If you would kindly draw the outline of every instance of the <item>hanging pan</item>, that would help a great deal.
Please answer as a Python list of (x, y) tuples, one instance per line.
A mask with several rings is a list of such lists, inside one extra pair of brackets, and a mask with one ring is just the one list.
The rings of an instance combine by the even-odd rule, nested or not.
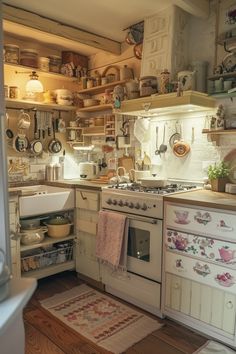
[(60, 140), (58, 139), (56, 139), (55, 134), (55, 122), (53, 119), (52, 123), (53, 133), (53, 139), (49, 142), (48, 149), (50, 153), (59, 153), (62, 149), (62, 144)]
[(178, 157), (183, 157), (187, 155), (190, 151), (190, 145), (183, 140), (182, 135), (182, 129), (180, 124), (180, 140), (174, 143), (173, 148), (173, 153)]
[(5, 115), (6, 116), (7, 124), (7, 128), (5, 132), (6, 132), (6, 135), (8, 139), (13, 139), (14, 135), (13, 131), (9, 128), (9, 116), (7, 112)]
[(34, 155), (38, 155), (42, 153), (43, 149), (43, 145), (39, 138), (37, 138), (38, 136), (38, 127), (39, 123), (38, 114), (40, 112), (35, 111), (34, 114), (34, 135), (35, 139), (34, 140), (30, 142), (29, 147), (30, 152)]
[(13, 140), (13, 148), (18, 152), (25, 152), (29, 146), (29, 142), (27, 137), (23, 134), (18, 133)]

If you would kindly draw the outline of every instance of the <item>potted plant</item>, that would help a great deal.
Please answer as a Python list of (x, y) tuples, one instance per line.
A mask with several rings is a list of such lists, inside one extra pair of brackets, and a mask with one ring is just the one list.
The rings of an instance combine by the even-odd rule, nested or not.
[(227, 183), (230, 170), (229, 166), (224, 162), (223, 161), (218, 164), (210, 165), (208, 168), (208, 177), (211, 183), (212, 191), (224, 192), (225, 190), (225, 184)]

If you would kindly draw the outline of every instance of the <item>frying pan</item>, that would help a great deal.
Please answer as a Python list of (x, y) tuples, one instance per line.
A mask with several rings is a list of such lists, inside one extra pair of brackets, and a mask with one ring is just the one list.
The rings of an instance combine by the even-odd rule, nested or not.
[(32, 154), (33, 153), (34, 155), (38, 155), (42, 153), (43, 149), (43, 145), (41, 141), (37, 139), (36, 139), (32, 141), (31, 141), (29, 145), (29, 148)]
[(21, 133), (17, 134), (13, 140), (13, 148), (18, 152), (25, 152), (29, 146), (29, 142), (27, 137), (23, 134), (19, 134)]
[(53, 138), (49, 143), (48, 148), (49, 152), (54, 153), (58, 153), (60, 152), (62, 148), (62, 144), (59, 139), (56, 139), (55, 134), (55, 120), (52, 121), (53, 134)]

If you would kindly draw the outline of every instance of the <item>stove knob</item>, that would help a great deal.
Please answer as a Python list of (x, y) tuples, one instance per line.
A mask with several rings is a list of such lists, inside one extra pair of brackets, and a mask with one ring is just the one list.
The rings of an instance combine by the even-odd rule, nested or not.
[(113, 205), (117, 205), (117, 200), (114, 199), (112, 203)]
[(126, 200), (124, 203), (124, 206), (128, 206), (128, 202)]
[(107, 201), (106, 199), (106, 203), (110, 205), (112, 204), (112, 201), (110, 197)]
[(128, 205), (129, 208), (133, 209), (134, 207), (134, 205), (131, 201)]
[(146, 209), (147, 211), (147, 205), (144, 203), (141, 209), (145, 211)]
[(122, 207), (124, 206), (122, 205), (124, 205), (122, 200), (119, 200), (118, 205)]
[(139, 203), (136, 203), (135, 208), (136, 209), (140, 209), (140, 207), (141, 207)]

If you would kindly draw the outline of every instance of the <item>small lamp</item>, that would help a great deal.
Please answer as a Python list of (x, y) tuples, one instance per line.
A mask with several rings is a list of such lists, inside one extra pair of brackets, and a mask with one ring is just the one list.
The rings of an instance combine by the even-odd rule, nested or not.
[(44, 91), (42, 83), (38, 80), (38, 76), (36, 72), (35, 71), (32, 71), (31, 75), (30, 73), (30, 79), (26, 84), (26, 88), (25, 86), (26, 91), (26, 95), (27, 99), (35, 99), (37, 93), (41, 93)]

